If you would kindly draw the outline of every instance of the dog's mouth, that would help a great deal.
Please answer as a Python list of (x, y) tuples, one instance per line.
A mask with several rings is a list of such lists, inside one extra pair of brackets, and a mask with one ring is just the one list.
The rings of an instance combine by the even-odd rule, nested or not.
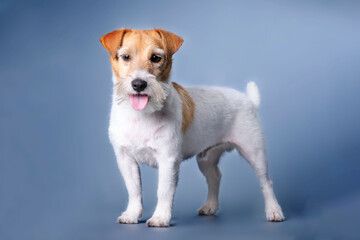
[(148, 102), (149, 98), (149, 96), (145, 94), (130, 94), (130, 103), (134, 110), (138, 111), (143, 110), (146, 106)]

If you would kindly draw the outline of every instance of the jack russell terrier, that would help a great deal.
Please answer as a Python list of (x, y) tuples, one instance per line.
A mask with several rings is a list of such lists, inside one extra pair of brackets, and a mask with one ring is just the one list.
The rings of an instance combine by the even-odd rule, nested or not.
[(246, 94), (228, 88), (218, 87), (189, 87), (185, 88), (170, 80), (170, 76), (173, 54), (179, 49), (183, 42), (182, 38), (170, 32), (161, 29), (147, 30), (123, 29), (122, 28), (102, 36), (100, 40), (105, 49), (109, 52), (113, 73), (113, 92), (109, 131), (109, 135), (117, 160), (118, 166), (123, 177), (129, 196), (127, 208), (118, 219), (119, 223), (132, 224), (137, 223), (143, 212), (139, 163), (145, 163), (159, 170), (157, 197), (158, 202), (152, 217), (145, 223), (152, 227), (166, 227), (170, 225), (175, 190), (178, 180), (180, 163), (184, 160), (196, 155), (198, 165), (208, 184), (208, 194), (206, 202), (198, 211), (198, 215), (214, 215), (219, 207), (218, 199), (221, 174), (218, 165), (222, 153), (235, 149), (246, 159), (256, 172), (265, 200), (265, 212), (268, 221), (284, 221), (284, 216), (273, 191), (272, 183), (269, 177), (265, 149), (264, 139), (257, 112), (260, 102), (259, 90), (254, 82), (247, 83)]

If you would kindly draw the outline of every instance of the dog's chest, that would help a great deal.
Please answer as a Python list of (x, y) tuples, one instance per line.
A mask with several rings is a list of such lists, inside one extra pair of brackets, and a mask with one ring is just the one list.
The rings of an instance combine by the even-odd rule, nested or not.
[(165, 130), (169, 128), (169, 124), (164, 116), (158, 115), (157, 116), (128, 113), (123, 111), (112, 111), (111, 116), (109, 130), (109, 136), (114, 148), (121, 148), (125, 149), (127, 153), (139, 162), (142, 162), (155, 167), (157, 166), (157, 157), (159, 150), (167, 144), (168, 144), (169, 135), (169, 131)]

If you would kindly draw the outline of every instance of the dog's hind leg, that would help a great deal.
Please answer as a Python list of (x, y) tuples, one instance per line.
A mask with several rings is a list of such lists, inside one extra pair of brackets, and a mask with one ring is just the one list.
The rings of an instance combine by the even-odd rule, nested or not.
[(265, 207), (266, 217), (268, 221), (275, 221), (277, 222), (282, 221), (285, 219), (280, 206), (275, 196), (273, 189), (272, 182), (268, 175), (268, 165), (267, 161), (266, 156), (265, 146), (261, 129), (258, 127), (254, 126), (253, 130), (247, 131), (244, 135), (237, 137), (233, 138), (235, 147), (240, 154), (247, 160), (254, 170), (259, 180), (262, 192), (264, 197), (265, 203)]
[(234, 149), (229, 144), (220, 144), (210, 148), (197, 155), (197, 161), (200, 171), (202, 172), (206, 179), (208, 187), (208, 192), (207, 199), (203, 206), (198, 210), (198, 215), (214, 215), (218, 209), (219, 204), (218, 200), (220, 181), (221, 177), (221, 173), (218, 167), (219, 160), (224, 151), (228, 151)]

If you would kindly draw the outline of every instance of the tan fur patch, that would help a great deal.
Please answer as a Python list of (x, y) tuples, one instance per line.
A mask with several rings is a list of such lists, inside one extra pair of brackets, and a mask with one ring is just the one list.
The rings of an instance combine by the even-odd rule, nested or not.
[[(132, 72), (139, 70), (144, 70), (157, 77), (157, 79), (163, 82), (167, 82), (170, 74), (172, 63), (172, 55), (179, 49), (183, 42), (182, 38), (170, 32), (161, 29), (149, 30), (145, 30), (127, 29), (123, 28), (109, 33), (101, 37), (100, 41), (104, 47), (110, 54), (110, 60), (116, 77), (118, 81), (129, 76)], [(165, 51), (163, 59), (159, 64), (155, 64), (150, 61), (150, 59), (155, 49), (161, 49)], [(124, 47), (126, 54), (130, 56), (131, 60), (126, 62), (117, 57), (117, 52), (120, 47)]]
[(194, 118), (195, 108), (195, 104), (194, 102), (187, 91), (181, 86), (178, 84), (174, 82), (172, 82), (173, 85), (180, 96), (180, 97), (182, 101), (182, 130), (183, 134), (184, 134), (191, 124)]
[(131, 30), (123, 28), (122, 29), (116, 30), (105, 35), (100, 38), (100, 40), (105, 49), (109, 52), (112, 57), (115, 58), (118, 47), (121, 46), (123, 38), (126, 32), (132, 31)]
[(118, 62), (119, 61), (114, 58), (110, 56), (110, 60), (112, 68), (116, 77), (116, 79), (119, 79), (120, 78), (119, 71), (120, 73), (120, 68)]

